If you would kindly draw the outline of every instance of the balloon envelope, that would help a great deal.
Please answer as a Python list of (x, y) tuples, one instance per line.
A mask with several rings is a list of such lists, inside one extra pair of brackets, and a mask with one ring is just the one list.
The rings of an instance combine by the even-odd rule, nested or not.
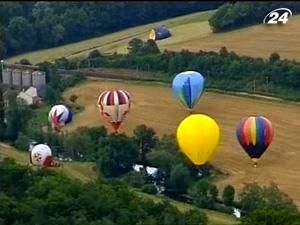
[(236, 131), (236, 135), (238, 140), (240, 144), (251, 159), (256, 162), (264, 153), (270, 144), (272, 140), (274, 133), (272, 123), (266, 118), (262, 116), (251, 116), (243, 119), (238, 125)]
[(105, 91), (101, 93), (98, 99), (98, 106), (102, 116), (104, 116), (110, 123), (116, 131), (117, 131), (119, 127), (124, 120), (126, 116), (129, 112), (131, 107), (131, 100), (130, 96), (128, 92), (123, 90), (111, 90), (109, 91)]
[(208, 116), (201, 114), (194, 114), (185, 118), (179, 125), (177, 129), (177, 140), (180, 148), (189, 159), (196, 165), (203, 165), (212, 157), (215, 152), (220, 139), (220, 129), (217, 123), (213, 119)]
[(38, 144), (31, 150), (30, 154), (31, 158), (31, 162), (33, 165), (40, 166), (50, 166), (53, 161), (52, 158), (52, 152), (49, 146), (44, 144)]
[(200, 73), (193, 71), (184, 71), (186, 72), (179, 73), (174, 79), (172, 83), (172, 89), (174, 94), (180, 101), (184, 106), (190, 109), (194, 107), (194, 106), (199, 100), (202, 94), (204, 89), (205, 81), (203, 77)]
[(67, 124), (72, 122), (72, 112), (64, 105), (56, 105), (52, 107), (49, 113), (49, 121), (54, 129), (58, 130), (59, 129)]

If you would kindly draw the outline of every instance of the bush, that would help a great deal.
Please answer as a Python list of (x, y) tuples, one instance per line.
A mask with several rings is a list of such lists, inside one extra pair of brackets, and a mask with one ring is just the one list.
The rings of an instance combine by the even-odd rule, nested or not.
[(100, 52), (98, 52), (100, 51), (96, 49), (96, 50), (91, 51), (88, 56), (88, 58), (92, 59), (93, 58), (97, 58), (102, 56)]
[(16, 148), (24, 151), (28, 151), (28, 150), (30, 139), (29, 137), (22, 133), (20, 133), (17, 139), (14, 144)]
[(20, 64), (27, 65), (32, 65), (30, 61), (28, 59), (24, 58), (20, 60)]
[(157, 190), (155, 186), (152, 184), (146, 184), (142, 187), (142, 191), (149, 194), (157, 194)]
[(129, 173), (125, 175), (123, 179), (125, 183), (129, 184), (131, 186), (136, 188), (140, 188), (144, 185), (145, 181), (145, 179), (140, 173), (133, 171), (129, 172)]
[(78, 98), (78, 96), (74, 94), (70, 96), (69, 100), (73, 103), (75, 103), (75, 102)]

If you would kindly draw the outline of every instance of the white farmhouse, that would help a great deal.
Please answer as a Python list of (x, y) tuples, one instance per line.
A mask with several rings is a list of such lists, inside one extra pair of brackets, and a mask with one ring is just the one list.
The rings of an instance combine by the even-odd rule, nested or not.
[(18, 99), (22, 99), (27, 105), (39, 104), (41, 102), (41, 98), (38, 96), (38, 92), (37, 88), (33, 87), (29, 87), (24, 93), (24, 90), (19, 93), (17, 97)]

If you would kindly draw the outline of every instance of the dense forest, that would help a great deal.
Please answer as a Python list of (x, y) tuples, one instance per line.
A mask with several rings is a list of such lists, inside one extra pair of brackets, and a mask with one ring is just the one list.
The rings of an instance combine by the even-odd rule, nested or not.
[(296, 1), (264, 2), (257, 2), (251, 1), (253, 2), (236, 2), (232, 4), (227, 3), (221, 6), (213, 16), (209, 19), (209, 23), (211, 27), (214, 32), (220, 32), (234, 29), (255, 24), (262, 24), (265, 16), (270, 12), (275, 9), (280, 8), (287, 8), (291, 10), (293, 15), (300, 12), (300, 3)]
[[(0, 2), (0, 50), (5, 47), (7, 56), (10, 56), (33, 50), (52, 47), (106, 34), (126, 28), (153, 22), (194, 12), (215, 9), (223, 3), (222, 1), (210, 2), (197, 2), (193, 1), (183, 2), (175, 2), (171, 4), (167, 2), (116, 2), (112, 3), (106, 2), (76, 2), (40, 1), (22, 2)], [(3, 47), (3, 40), (5, 44)]]

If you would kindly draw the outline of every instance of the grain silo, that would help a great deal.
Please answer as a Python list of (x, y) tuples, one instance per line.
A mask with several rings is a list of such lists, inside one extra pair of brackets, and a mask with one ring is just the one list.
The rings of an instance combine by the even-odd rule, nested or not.
[(13, 86), (18, 86), (18, 87), (22, 85), (21, 80), (21, 75), (22, 77), (21, 70), (17, 69), (14, 69), (12, 72), (12, 82)]
[(46, 76), (45, 72), (41, 71), (34, 71), (32, 74), (32, 86), (37, 87), (42, 87), (46, 85)]
[(24, 71), (22, 73), (22, 87), (28, 87), (32, 86), (32, 71), (28, 70)]
[(12, 70), (8, 68), (7, 68), (3, 70), (2, 74), (2, 78), (3, 84), (10, 86), (12, 85)]

